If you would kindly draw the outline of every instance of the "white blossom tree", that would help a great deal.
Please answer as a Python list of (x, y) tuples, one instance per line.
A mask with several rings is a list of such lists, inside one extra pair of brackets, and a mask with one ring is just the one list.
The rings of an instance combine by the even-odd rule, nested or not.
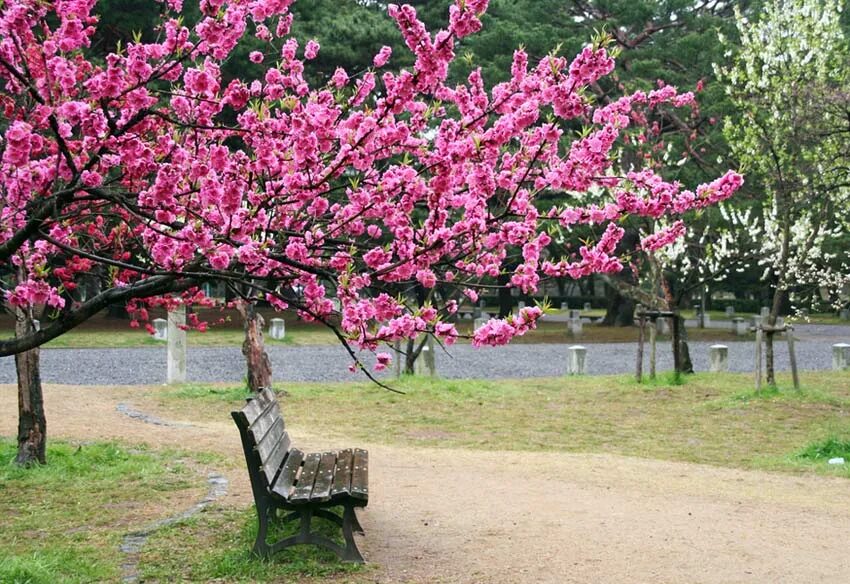
[[(727, 91), (739, 115), (726, 119), (724, 132), (732, 152), (748, 176), (748, 183), (763, 192), (761, 211), (748, 216), (753, 233), (759, 234), (760, 254), (766, 281), (775, 289), (767, 325), (774, 326), (783, 299), (792, 287), (838, 285), (847, 275), (847, 255), (836, 257), (827, 251), (827, 243), (847, 232), (850, 195), (850, 116), (850, 100), (847, 43), (840, 24), (841, 0), (769, 0), (755, 23), (738, 11), (736, 15), (740, 43), (727, 66), (716, 66), (718, 77), (727, 84)], [(775, 386), (772, 334), (767, 335), (766, 355), (767, 383)]]

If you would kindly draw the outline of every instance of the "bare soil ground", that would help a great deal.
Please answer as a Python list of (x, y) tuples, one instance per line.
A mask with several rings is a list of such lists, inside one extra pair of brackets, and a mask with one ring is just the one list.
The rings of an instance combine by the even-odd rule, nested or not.
[[(380, 568), (369, 573), (369, 580), (391, 583), (700, 583), (850, 583), (850, 558), (846, 546), (850, 522), (850, 490), (846, 479), (766, 473), (609, 455), (503, 452), (402, 447), (374, 444), (331, 444), (295, 425), (292, 430), (298, 444), (310, 448), (361, 446), (370, 448), (371, 502), (360, 517), (367, 534), (360, 544), (365, 557)], [(219, 504), (245, 507), (251, 500), (237, 433), (225, 410), (215, 422), (157, 408), (156, 389), (48, 386), (45, 391), (50, 436), (76, 440), (113, 439), (219, 453), (228, 461), (220, 470), (230, 481), (229, 493)], [(12, 435), (16, 426), (15, 389), (0, 385), (0, 434)], [(131, 419), (115, 409), (120, 402), (168, 420), (192, 425), (158, 426)]]

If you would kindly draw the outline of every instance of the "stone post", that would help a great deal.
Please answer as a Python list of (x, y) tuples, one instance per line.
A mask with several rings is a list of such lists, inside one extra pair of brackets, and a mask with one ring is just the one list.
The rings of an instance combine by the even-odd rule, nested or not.
[(728, 346), (716, 344), (709, 347), (710, 368), (708, 369), (712, 372), (724, 372), (728, 371)]
[(183, 304), (174, 310), (168, 312), (167, 326), (168, 330), (167, 335), (167, 383), (182, 383), (186, 381), (187, 350), (186, 331), (181, 327), (185, 326), (186, 320), (186, 309)]
[(592, 304), (589, 302), (585, 302), (583, 305), (583, 310), (586, 312), (588, 312), (592, 310)]
[(733, 306), (726, 306), (725, 309), (725, 313), (727, 317), (731, 318), (735, 316), (735, 310)]
[(562, 301), (560, 305), (560, 309), (561, 311), (568, 310), (568, 303)]
[(850, 320), (850, 309), (841, 309), (839, 313), (839, 316), (840, 320)]
[(734, 317), (732, 320), (732, 331), (738, 336), (745, 336), (748, 332), (747, 328), (747, 324), (744, 318), (740, 317)]
[(571, 335), (576, 338), (581, 336), (583, 332), (583, 324), (580, 318), (571, 318), (568, 322), (568, 329)]
[(770, 312), (770, 308), (765, 306), (764, 306), (762, 307), (761, 308), (760, 315), (762, 319), (766, 319), (769, 316)]
[(285, 338), (285, 323), (284, 319), (280, 318), (272, 318), (270, 320), (269, 335), (272, 339), (281, 340)]
[(754, 328), (758, 328), (762, 326), (764, 320), (762, 316), (758, 315), (753, 315), (751, 319), (753, 329)]
[(841, 371), (850, 370), (850, 344), (844, 343), (837, 343), (832, 346), (833, 351), (832, 366), (832, 370)]
[(517, 311), (521, 310), (526, 307), (526, 303), (523, 301), (519, 301)]
[(152, 321), (154, 328), (154, 333), (153, 337), (155, 340), (164, 341), (168, 339), (167, 330), (168, 322), (166, 319), (158, 318)]
[(587, 350), (585, 346), (575, 345), (568, 347), (568, 358), (567, 371), (568, 375), (586, 375), (586, 356)]
[(401, 342), (398, 340), (396, 340), (393, 345), (394, 349), (393, 353), (394, 371), (395, 378), (398, 379), (401, 377), (402, 365), (402, 361), (404, 360), (404, 356), (401, 351)]
[(482, 317), (478, 317), (480, 318), (475, 318), (473, 324), (473, 329), (476, 330), (483, 326), (490, 319), (486, 319)]
[(665, 335), (670, 334), (670, 326), (669, 319), (665, 317), (659, 317), (656, 321), (656, 327), (659, 334)]
[(414, 364), (414, 373), (418, 376), (429, 376), (433, 377), (436, 375), (435, 358), (435, 345), (433, 336), (428, 335)]

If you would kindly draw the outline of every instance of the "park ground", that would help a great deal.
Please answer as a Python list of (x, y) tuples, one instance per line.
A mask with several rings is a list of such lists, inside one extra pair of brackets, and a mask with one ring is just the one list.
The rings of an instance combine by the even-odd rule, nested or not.
[[(640, 385), (625, 377), (558, 378), (488, 381), (401, 381), (402, 396), (365, 384), (283, 384), (282, 408), (297, 445), (302, 448), (365, 447), (370, 450), (370, 504), (360, 515), (367, 534), (358, 542), (369, 564), (359, 568), (340, 564), (325, 553), (297, 546), (265, 564), (249, 556), (254, 519), (249, 485), (236, 429), (227, 414), (246, 397), (243, 389), (226, 385), (123, 387), (46, 386), (46, 399), (51, 449), (48, 467), (24, 471), (10, 465), (15, 417), (15, 387), (0, 386), (0, 498), (0, 582), (117, 582), (129, 577), (142, 581), (362, 583), (617, 582), (849, 582), (850, 574), (845, 535), (850, 527), (850, 469), (826, 463), (835, 456), (850, 458), (850, 373), (806, 373), (802, 392), (787, 389), (788, 380), (780, 376), (780, 389), (755, 395), (748, 375), (695, 375), (679, 385), (667, 377)], [(119, 549), (126, 536), (190, 509), (207, 494), (210, 473), (226, 476), (228, 493), (191, 517), (154, 530), (140, 550), (125, 554)]]

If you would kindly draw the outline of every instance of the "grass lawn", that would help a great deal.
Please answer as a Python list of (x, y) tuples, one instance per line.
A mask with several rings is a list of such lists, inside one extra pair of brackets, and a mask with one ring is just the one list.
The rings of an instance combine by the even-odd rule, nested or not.
[[(780, 389), (755, 394), (750, 375), (702, 373), (685, 377), (681, 386), (664, 379), (638, 384), (629, 376), (543, 378), (516, 380), (443, 380), (403, 379), (392, 385), (405, 392), (402, 396), (367, 384), (286, 384), (279, 386), (290, 394), (283, 399), (288, 422), (313, 434), (346, 440), (358, 440), (415, 446), (584, 452), (599, 452), (754, 469), (841, 474), (850, 477), (850, 467), (829, 467), (824, 459), (799, 457), (800, 452), (828, 442), (847, 443), (847, 458), (850, 463), (850, 372), (804, 372), (801, 392), (792, 390), (789, 376), (779, 375)], [(223, 401), (238, 406), (246, 393), (238, 387), (189, 385), (157, 394), (163, 408), (183, 411), (190, 406), (196, 416), (221, 418)]]
[(198, 461), (180, 453), (149, 451), (113, 443), (71, 444), (52, 440), (48, 450), (49, 466), (22, 469), (9, 462), (14, 458), (16, 447), (12, 440), (2, 439), (0, 443), (0, 559), (0, 583), (51, 584), (55, 582), (99, 582), (120, 580), (118, 547), (124, 534), (148, 523), (151, 511), (200, 498), (205, 490), (204, 479), (187, 469)]
[[(755, 395), (748, 374), (696, 374), (677, 384), (663, 376), (653, 383), (638, 384), (625, 376), (482, 381), (404, 379), (395, 383), (402, 396), (367, 384), (287, 384), (281, 401), (294, 436), (320, 436), (329, 441), (468, 449), (604, 453), (789, 473), (819, 474), (850, 478), (850, 465), (830, 466), (826, 460), (841, 455), (850, 461), (850, 372), (804, 373), (802, 392), (790, 390), (790, 380), (780, 375), (780, 388)], [(242, 465), (213, 453), (186, 453), (111, 443), (65, 443), (51, 440), (48, 467), (25, 470), (13, 467), (14, 445), (7, 439), (0, 442), (0, 582), (18, 583), (120, 581), (126, 556), (117, 551), (123, 535), (192, 505), (206, 493), (205, 466)], [(140, 551), (138, 568), (142, 581), (360, 583), (374, 581), (373, 568), (343, 565), (327, 552), (310, 547), (296, 547), (263, 564), (250, 556), (256, 521), (252, 510), (213, 505), (202, 513), (156, 531)], [(246, 397), (245, 389), (224, 384), (139, 388), (137, 400), (166, 418), (222, 421)]]

